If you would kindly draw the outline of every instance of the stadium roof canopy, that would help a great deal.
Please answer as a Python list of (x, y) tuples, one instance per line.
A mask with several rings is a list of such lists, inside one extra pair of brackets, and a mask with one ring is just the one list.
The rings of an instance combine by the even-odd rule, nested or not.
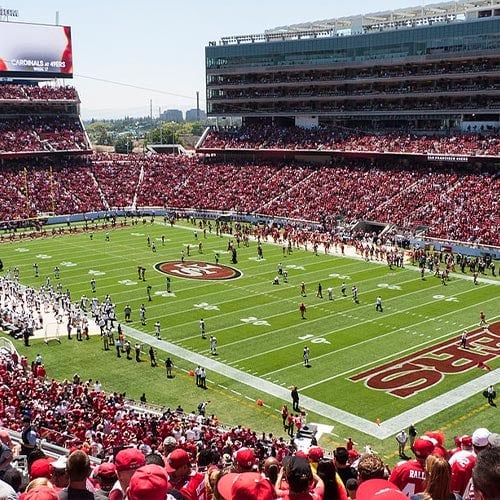
[(335, 18), (278, 27), (267, 30), (262, 34), (241, 35), (224, 37), (220, 39), (222, 45), (256, 42), (334, 36), (340, 36), (406, 28), (417, 26), (463, 21), (470, 17), (481, 17), (481, 10), (484, 16), (500, 15), (500, 3), (496, 0), (458, 0), (433, 4), (372, 13), (339, 18)]

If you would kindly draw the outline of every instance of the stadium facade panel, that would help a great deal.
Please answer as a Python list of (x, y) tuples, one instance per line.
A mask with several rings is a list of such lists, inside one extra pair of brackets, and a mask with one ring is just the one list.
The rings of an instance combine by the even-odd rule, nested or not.
[(241, 116), (245, 122), (265, 118), (314, 125), (325, 123), (368, 127), (455, 128), (466, 122), (495, 123), (500, 122), (500, 15), (477, 19), (341, 36), (272, 39), (266, 41), (211, 44), (205, 48), (207, 108), (209, 117)]

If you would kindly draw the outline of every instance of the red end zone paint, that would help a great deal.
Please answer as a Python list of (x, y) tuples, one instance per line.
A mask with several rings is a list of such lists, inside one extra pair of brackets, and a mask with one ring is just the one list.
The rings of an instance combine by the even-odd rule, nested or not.
[(372, 389), (384, 391), (392, 395), (402, 398), (407, 398), (440, 382), (447, 375), (462, 373), (475, 368), (480, 368), (492, 360), (500, 356), (500, 321), (489, 325), (488, 329), (479, 328), (468, 333), (468, 349), (459, 348), (459, 338), (451, 339), (372, 369), (363, 372), (349, 378), (349, 380), (356, 382), (364, 380), (366, 386)]
[(235, 279), (242, 276), (242, 272), (229, 266), (218, 264), (212, 264), (200, 261), (166, 261), (155, 264), (155, 269), (162, 273), (181, 278), (200, 280), (222, 280)]

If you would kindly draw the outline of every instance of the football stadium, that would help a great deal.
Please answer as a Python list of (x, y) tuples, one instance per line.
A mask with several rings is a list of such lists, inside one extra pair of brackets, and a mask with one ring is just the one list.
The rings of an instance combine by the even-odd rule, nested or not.
[[(310, 498), (357, 498), (379, 498), (379, 493), (362, 483), (384, 480), (392, 498), (432, 491), (431, 468), (449, 462), (447, 491), (468, 498), (498, 498), (499, 424), (495, 397), (500, 381), (500, 4), (482, 0), (449, 2), (278, 27), (256, 34), (230, 34), (205, 46), (207, 122), (193, 149), (149, 147), (141, 153), (96, 152), (80, 114), (81, 100), (73, 79), (72, 27), (0, 21), (0, 274), (1, 430), (0, 477), (14, 489), (14, 476), (24, 487), (37, 477), (52, 481), (25, 493), (27, 500), (43, 487), (55, 495), (80, 488), (93, 498), (133, 499), (292, 498), (309, 490)], [(306, 462), (306, 481), (303, 492), (292, 477)], [(72, 476), (78, 465), (88, 469), (82, 485)], [(164, 466), (161, 473), (141, 470), (145, 463)], [(138, 468), (149, 478), (128, 474)]]

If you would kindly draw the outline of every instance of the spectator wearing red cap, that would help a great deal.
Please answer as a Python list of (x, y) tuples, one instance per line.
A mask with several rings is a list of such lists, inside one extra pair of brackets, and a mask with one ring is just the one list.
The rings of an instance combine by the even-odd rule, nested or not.
[(136, 448), (126, 448), (117, 452), (115, 459), (115, 466), (118, 479), (110, 491), (109, 496), (109, 500), (123, 500), (133, 474), (138, 468), (145, 465), (145, 456)]
[(69, 482), (68, 486), (59, 492), (59, 500), (94, 500), (94, 494), (87, 489), (87, 480), (91, 472), (90, 460), (88, 455), (81, 450), (76, 450), (69, 455), (66, 466), (69, 478)]
[(193, 471), (191, 467), (191, 461), (188, 453), (183, 449), (177, 448), (168, 455), (165, 462), (165, 466), (170, 484), (182, 494), (186, 500), (205, 500), (205, 478), (204, 474)]
[(253, 471), (256, 464), (256, 457), (254, 451), (250, 448), (246, 447), (242, 447), (234, 453), (234, 464), (236, 472), (249, 472)]
[(460, 438), (461, 449), (452, 455), (449, 461), (451, 468), (451, 487), (453, 492), (463, 495), (463, 493), (471, 477), (473, 468), (475, 464), (475, 454), (473, 450), (472, 436), (469, 435), (465, 435)]
[(36, 460), (31, 464), (29, 476), (31, 480), (39, 478), (45, 478), (51, 481), (52, 477), (53, 469), (52, 463), (55, 462), (55, 459), (48, 457), (43, 457), (45, 458), (40, 458)]
[(424, 490), (425, 470), (425, 459), (433, 453), (435, 445), (433, 441), (426, 436), (416, 438), (412, 450), (416, 458), (397, 464), (393, 470), (388, 480), (393, 483), (408, 496), (420, 493)]
[(356, 464), (360, 457), (360, 456), (359, 452), (357, 450), (353, 449), (349, 450), (348, 451), (348, 455), (349, 463), (354, 466), (355, 462)]
[(461, 443), (462, 437), (460, 436), (456, 436), (453, 438), (454, 440), (455, 447), (449, 450), (448, 451), (448, 455), (450, 458), (456, 453), (460, 451), (461, 451)]
[(96, 484), (97, 488), (94, 494), (96, 500), (106, 500), (109, 498), (109, 494), (113, 486), (116, 482), (118, 478), (115, 464), (108, 462), (104, 462), (99, 465), (94, 471), (93, 477)]
[(127, 491), (127, 496), (128, 500), (166, 500), (169, 484), (167, 474), (161, 466), (154, 464), (148, 464), (137, 469), (132, 476)]
[(317, 446), (313, 446), (308, 450), (307, 454), (307, 458), (309, 461), (313, 473), (316, 473), (318, 464), (321, 459), (323, 458), (324, 454), (323, 450), (321, 447)]
[(222, 476), (217, 483), (217, 492), (223, 500), (273, 500), (275, 497), (272, 485), (267, 478), (263, 477), (260, 473), (254, 472), (244, 472), (242, 473), (229, 473)]
[(362, 482), (359, 486), (356, 492), (356, 500), (371, 500), (375, 499), (380, 500), (407, 500), (407, 496), (403, 492), (399, 490), (397, 486), (385, 479), (372, 479)]

